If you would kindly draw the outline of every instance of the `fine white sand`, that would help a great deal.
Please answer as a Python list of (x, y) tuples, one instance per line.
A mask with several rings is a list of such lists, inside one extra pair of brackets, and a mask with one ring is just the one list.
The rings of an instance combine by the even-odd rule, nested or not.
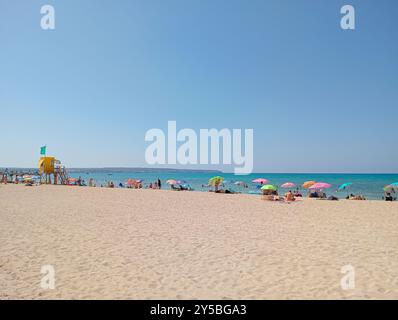
[[(20, 298), (25, 299), (90, 299), (305, 299), (377, 298), (398, 299), (398, 204), (378, 201), (320, 201), (307, 199), (289, 204), (266, 202), (254, 195), (230, 195), (207, 193), (49, 186), (27, 187), (19, 185), (0, 185), (0, 299)], [(41, 289), (40, 284), (43, 276), (40, 272), (43, 265), (52, 265), (55, 270), (55, 289)], [(355, 269), (355, 289), (346, 290), (341, 289), (342, 267), (351, 264)]]

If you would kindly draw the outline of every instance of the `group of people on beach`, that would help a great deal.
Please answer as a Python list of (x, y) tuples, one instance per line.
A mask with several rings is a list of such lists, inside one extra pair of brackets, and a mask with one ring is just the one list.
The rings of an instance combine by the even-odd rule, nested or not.
[[(119, 188), (140, 189), (161, 189), (162, 187), (162, 183), (159, 177), (156, 181), (152, 182), (145, 186), (142, 182), (141, 180), (136, 181), (131, 180), (126, 183), (119, 182), (118, 186)], [(102, 184), (101, 183), (100, 187), (113, 188), (117, 187), (113, 181), (107, 181), (106, 185)], [(86, 184), (84, 180), (80, 177), (76, 180), (76, 185), (81, 186), (86, 186)], [(96, 187), (96, 181), (92, 178), (90, 178), (88, 184), (89, 187)]]
[(351, 194), (346, 196), (346, 199), (349, 200), (366, 200), (366, 198), (362, 195), (355, 195), (351, 193)]
[(153, 183), (151, 182), (148, 187), (148, 189), (161, 189), (162, 185), (161, 181), (158, 177), (157, 181), (153, 182)]
[(266, 201), (282, 201), (291, 202), (295, 201), (297, 197), (302, 197), (302, 195), (296, 190), (294, 191), (290, 190), (283, 195), (285, 196), (279, 196), (278, 191), (276, 190), (263, 190), (263, 192), (262, 199)]
[[(262, 190), (263, 200), (270, 201), (283, 201), (292, 202), (296, 200), (296, 198), (303, 196), (297, 187), (294, 191), (290, 190), (282, 196), (279, 195), (277, 190)], [(129, 183), (123, 184), (121, 181), (118, 185), (119, 188), (146, 189), (162, 189), (162, 182), (158, 177), (157, 180), (146, 185), (142, 184), (142, 180), (133, 181), (135, 182), (130, 184)], [(326, 193), (321, 190), (309, 190), (307, 196), (311, 198), (333, 200), (338, 200), (338, 198), (334, 196), (327, 197)], [(225, 183), (221, 183), (216, 190), (209, 189), (210, 192), (231, 194), (242, 193), (226, 187)], [(398, 200), (394, 189), (385, 193), (382, 200), (389, 201), (393, 201)], [(170, 185), (171, 190), (177, 191), (194, 190), (188, 185), (184, 185), (176, 184), (174, 185)], [(355, 195), (351, 193), (344, 198), (348, 200), (367, 200), (363, 195)], [(73, 179), (75, 185), (82, 186), (87, 186), (85, 180), (80, 177), (77, 179)], [(105, 185), (101, 184), (100, 187), (115, 188), (115, 185), (113, 181), (108, 181)], [(96, 187), (96, 183), (94, 179), (90, 177), (88, 184), (89, 187)], [(2, 175), (0, 181), (0, 182), (7, 183), (7, 179)], [(202, 185), (202, 188), (206, 188), (211, 187), (211, 185)], [(18, 183), (17, 175), (14, 175), (15, 179), (15, 183)], [(248, 185), (243, 185), (244, 188), (248, 188)]]
[(11, 183), (17, 184), (24, 181), (23, 177), (25, 176), (29, 176), (33, 175), (37, 177), (37, 172), (15, 172), (13, 171), (9, 172), (7, 168), (5, 171), (0, 173), (0, 183), (4, 184)]
[[(283, 195), (285, 196), (279, 196), (278, 191), (274, 190), (263, 190), (263, 200), (270, 201), (285, 201), (290, 202), (295, 201), (297, 197), (302, 197), (298, 190), (292, 191), (290, 190)], [(338, 200), (338, 198), (334, 196), (327, 197), (326, 193), (321, 190), (316, 191), (309, 191), (307, 197), (312, 198), (323, 200)], [(351, 200), (367, 200), (363, 195), (358, 195), (350, 194), (344, 199)]]

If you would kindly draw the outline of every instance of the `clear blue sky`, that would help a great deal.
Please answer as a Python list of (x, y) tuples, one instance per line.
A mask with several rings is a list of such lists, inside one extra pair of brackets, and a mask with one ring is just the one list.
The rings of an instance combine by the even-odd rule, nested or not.
[[(398, 0), (343, 0), (273, 0), (200, 0), (98, 1), (90, 0), (44, 1), (0, 0), (0, 107), (1, 115), (0, 166), (34, 167), (38, 162), (40, 145), (48, 144), (48, 152), (70, 167), (144, 166), (145, 132), (151, 128), (166, 128), (168, 120), (176, 120), (178, 128), (254, 128), (255, 172), (398, 172)], [(40, 7), (45, 4), (53, 4), (56, 11), (56, 31), (43, 31), (40, 27)], [(356, 10), (356, 31), (345, 31), (340, 28), (340, 8), (345, 4), (352, 4)]]

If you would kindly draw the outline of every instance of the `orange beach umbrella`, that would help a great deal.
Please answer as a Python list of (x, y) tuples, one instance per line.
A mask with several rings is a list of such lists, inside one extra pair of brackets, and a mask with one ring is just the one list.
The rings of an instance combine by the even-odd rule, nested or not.
[(314, 181), (306, 181), (305, 183), (304, 181), (303, 187), (307, 189), (314, 185), (316, 182)]

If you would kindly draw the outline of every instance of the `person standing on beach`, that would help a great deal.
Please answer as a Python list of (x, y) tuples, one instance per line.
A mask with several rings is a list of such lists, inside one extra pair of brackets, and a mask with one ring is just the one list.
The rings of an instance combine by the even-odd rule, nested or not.
[(161, 180), (158, 178), (157, 180), (158, 188), (161, 189)]
[(8, 180), (8, 169), (6, 169), (3, 174), (1, 183), (7, 184)]

